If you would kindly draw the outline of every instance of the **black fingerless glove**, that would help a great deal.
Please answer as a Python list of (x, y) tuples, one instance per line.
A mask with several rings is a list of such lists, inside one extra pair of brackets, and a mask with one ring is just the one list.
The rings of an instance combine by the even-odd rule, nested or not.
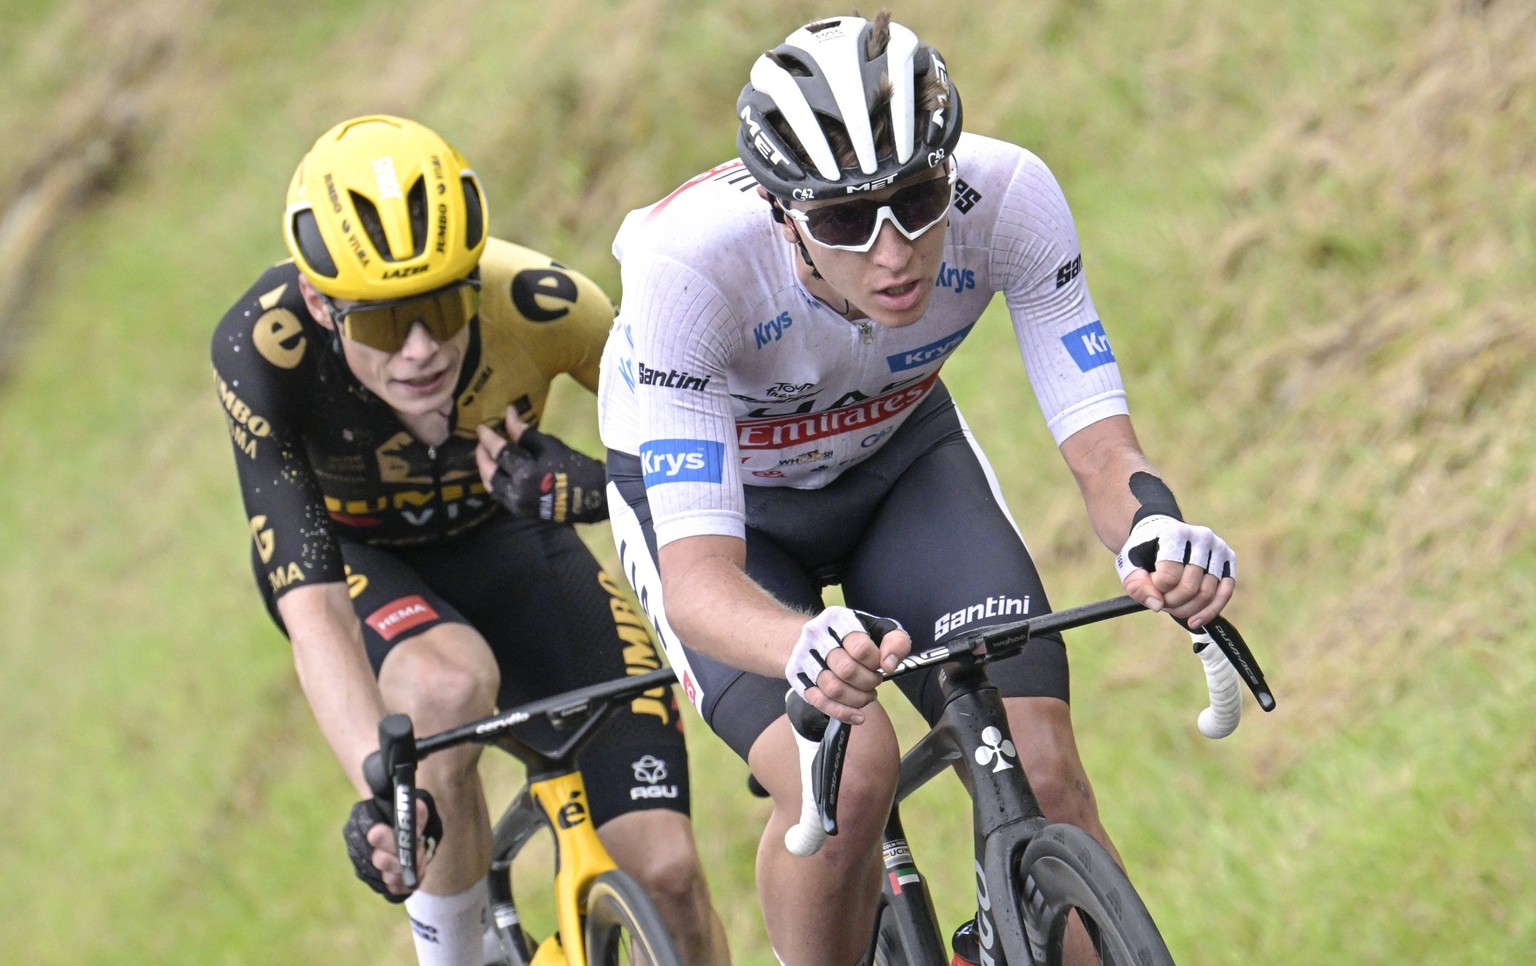
[(602, 463), (570, 448), (558, 438), (527, 428), (517, 443), (510, 443), (500, 451), (491, 484), (492, 495), (516, 516), (560, 523), (591, 523), (607, 519), (606, 474)]
[[(376, 824), (384, 824), (393, 828), (393, 818), (386, 804), (375, 798), (369, 798), (355, 803), (342, 831), (349, 857), (358, 878), (390, 902), (398, 904), (405, 901), (408, 895), (392, 893), (385, 885), (382, 874), (372, 861), (373, 846), (367, 840), (368, 831)], [(414, 795), (426, 805), (427, 819), (420, 831), (420, 840), (424, 857), (429, 859), (442, 839), (443, 827), (433, 797), (425, 789), (417, 788)]]

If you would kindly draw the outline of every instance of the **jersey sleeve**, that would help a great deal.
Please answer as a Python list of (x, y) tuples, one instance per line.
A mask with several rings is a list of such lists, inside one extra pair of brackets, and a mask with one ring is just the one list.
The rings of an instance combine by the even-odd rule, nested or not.
[(1020, 156), (1000, 209), (993, 254), (1017, 340), (1038, 403), (1057, 444), (1097, 420), (1129, 412), (1118, 364), (1088, 290), (1081, 249), (1072, 214), (1058, 182), (1043, 162), (1020, 148)]
[(211, 354), (215, 389), (227, 423), (258, 571), (264, 575), (274, 599), (296, 586), (345, 580), (344, 566), (319, 485), (300, 440), (295, 414), (303, 397), (300, 388), (310, 374), (311, 354), (323, 350), (306, 332), (292, 308), (282, 304), (282, 282), (268, 290), (260, 285), (228, 313), (213, 335)]
[(745, 508), (734, 418), (726, 373), (733, 349), (732, 336), (743, 328), (718, 290), (698, 273), (666, 257), (633, 256), (624, 263), (625, 299), (610, 351), (620, 351), (612, 392), (634, 394), (635, 436), (658, 546), (689, 536), (704, 535), (745, 536)]

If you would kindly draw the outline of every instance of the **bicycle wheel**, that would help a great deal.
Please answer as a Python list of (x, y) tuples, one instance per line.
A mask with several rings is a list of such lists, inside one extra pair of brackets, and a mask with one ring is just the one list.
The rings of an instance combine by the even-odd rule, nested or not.
[(888, 906), (882, 903), (877, 919), (874, 937), (874, 948), (871, 960), (874, 966), (912, 966), (901, 939), (899, 927), (896, 921), (896, 913)]
[(1035, 960), (1050, 966), (1062, 963), (1063, 947), (1071, 912), (1076, 911), (1106, 966), (1172, 966), (1173, 961), (1146, 907), (1119, 866), (1099, 843), (1080, 828), (1059, 823), (1046, 826), (1029, 844), (1019, 864), (1022, 905), (1020, 911)]
[(635, 880), (622, 870), (610, 870), (597, 876), (590, 887), (586, 900), (585, 938), (588, 964), (595, 966), (681, 966), (681, 962), (667, 929), (648, 896)]

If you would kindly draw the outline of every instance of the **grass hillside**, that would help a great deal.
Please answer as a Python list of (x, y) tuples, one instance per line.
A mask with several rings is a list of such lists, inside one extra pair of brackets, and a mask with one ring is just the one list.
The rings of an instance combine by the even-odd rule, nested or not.
[[(1281, 707), (1213, 744), (1192, 727), (1201, 684), (1176, 630), (1151, 617), (1074, 636), (1074, 715), (1107, 822), (1180, 963), (1499, 963), (1523, 961), (1536, 944), (1536, 490), (1536, 328), (1536, 8), (1519, 0), (1297, 0), (1291, 3), (912, 1), (894, 13), (947, 54), (972, 129), (1018, 140), (1054, 167), (1078, 218), (1089, 282), (1124, 369), (1140, 436), (1189, 514), (1214, 525), (1240, 552), (1242, 587), (1229, 612), (1266, 662)], [(417, 116), (454, 140), (485, 178), (496, 233), (557, 254), (621, 295), (608, 246), (621, 215), (732, 152), (734, 99), (753, 56), (826, 6), (649, 0), (565, 3), (231, 0), (6, 0), (0, 50), (0, 549), (0, 725), (9, 819), (0, 861), (14, 894), (0, 928), (0, 963), (409, 963), (404, 923), (352, 880), (337, 833), (352, 796), (310, 719), (283, 642), (264, 616), (246, 569), (245, 528), (207, 362), (208, 333), (228, 303), (282, 250), (276, 224), (291, 169), (316, 135), (343, 117), (376, 110)], [(1004, 316), (995, 310), (945, 372), (991, 455), (1059, 606), (1117, 592), (1109, 555), (1095, 543), (1025, 384)], [(740, 964), (772, 964), (756, 911), (751, 868), (761, 804), (746, 795), (743, 766), (696, 726), (696, 820)], [(969, 869), (939, 862), (968, 848), (955, 782), (942, 782), (917, 804), (907, 822), (956, 922), (967, 906)], [(565, 386), (555, 430), (595, 452), (591, 400)], [(515, 779), (499, 762), (487, 766), (498, 790)]]

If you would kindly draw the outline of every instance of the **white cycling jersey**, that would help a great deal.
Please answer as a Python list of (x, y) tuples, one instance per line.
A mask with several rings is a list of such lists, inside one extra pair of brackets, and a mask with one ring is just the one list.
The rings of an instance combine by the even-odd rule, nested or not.
[(691, 535), (745, 535), (743, 485), (818, 489), (878, 450), (934, 386), (942, 366), (982, 315), (995, 292), (1003, 293), (1036, 397), (1057, 443), (1095, 421), (1128, 411), (1118, 367), (1086, 286), (1076, 228), (1062, 192), (1045, 163), (1020, 146), (967, 133), (955, 148), (959, 178), (932, 300), (921, 320), (903, 328), (887, 328), (866, 320), (850, 322), (810, 294), (795, 275), (799, 252), (785, 241), (739, 159), (703, 173), (652, 205), (626, 216), (613, 246), (622, 266), (623, 304), (604, 352), (599, 392), (601, 437), (608, 448), (640, 456), (658, 545)]

